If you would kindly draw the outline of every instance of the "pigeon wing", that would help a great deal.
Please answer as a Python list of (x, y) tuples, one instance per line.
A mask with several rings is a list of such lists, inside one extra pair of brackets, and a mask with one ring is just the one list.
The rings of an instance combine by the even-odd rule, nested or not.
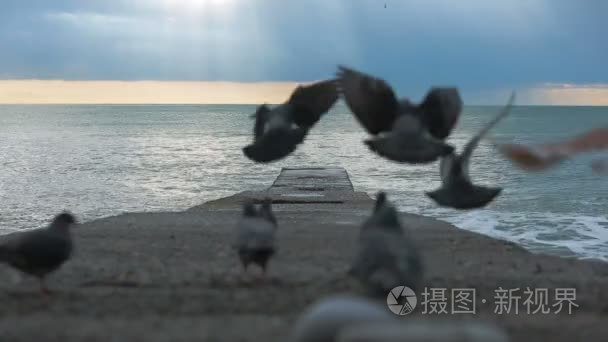
[(589, 152), (595, 150), (603, 150), (608, 149), (608, 127), (603, 127), (599, 128), (593, 129), (577, 136), (569, 141), (564, 143), (552, 144), (558, 149), (564, 149), (568, 152), (572, 153), (576, 153)]
[(496, 124), (509, 114), (515, 100), (515, 93), (513, 92), (510, 97), (508, 102), (496, 116), (488, 123), (474, 136), (469, 140), (465, 146), (463, 151), (459, 158), (459, 162), (462, 163), (462, 168), (464, 175), (468, 180), (468, 175), (469, 165), (470, 159), (475, 149), (479, 143)]
[(440, 176), (442, 183), (443, 184), (447, 184), (447, 182), (451, 179), (450, 174), (451, 173), (454, 166), (455, 158), (454, 154), (450, 154), (440, 159)]
[(443, 140), (448, 137), (458, 121), (463, 105), (463, 103), (457, 88), (449, 88), (432, 88), (427, 94), (425, 98), (419, 107), (419, 113), (420, 117), (427, 129), (435, 138)]
[(312, 127), (321, 117), (325, 113), (330, 110), (337, 100), (338, 96), (337, 84), (336, 80), (326, 80), (305, 86), (298, 86), (293, 92), (288, 102), (292, 110), (292, 118), (294, 123), (301, 127), (308, 128)]
[(608, 127), (600, 127), (588, 131), (565, 141), (554, 142), (531, 146), (518, 144), (510, 144), (504, 143), (500, 144), (496, 144), (498, 151), (520, 168), (530, 171), (539, 171), (544, 170), (573, 155), (598, 150), (608, 149)]
[(257, 139), (261, 136), (263, 135), (270, 111), (270, 110), (266, 104), (262, 104), (264, 105), (259, 106), (254, 115), (255, 119), (254, 128), (254, 135), (255, 139)]
[(395, 94), (389, 84), (385, 81), (340, 65), (337, 76), (340, 89), (344, 97), (346, 103), (357, 119), (369, 133), (375, 135), (381, 132), (390, 131), (399, 111), (399, 104)]

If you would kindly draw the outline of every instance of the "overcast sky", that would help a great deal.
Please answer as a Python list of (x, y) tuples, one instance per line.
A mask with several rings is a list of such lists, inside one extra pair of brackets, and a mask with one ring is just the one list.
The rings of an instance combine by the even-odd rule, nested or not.
[(510, 89), (588, 89), (604, 91), (608, 82), (608, 1), (600, 0), (316, 0), (297, 1), (275, 0), (1, 0), (0, 5), (0, 79), (128, 80), (253, 81), (308, 81), (326, 78), (334, 73), (337, 64), (345, 64), (385, 78), (401, 92), (412, 97), (421, 96), (429, 86), (437, 84), (456, 85), (467, 94), (497, 98)]

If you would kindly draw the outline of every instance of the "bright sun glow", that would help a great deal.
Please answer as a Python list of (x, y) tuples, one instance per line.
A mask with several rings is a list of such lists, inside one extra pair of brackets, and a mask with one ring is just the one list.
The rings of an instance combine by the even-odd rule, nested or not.
[(217, 9), (225, 6), (230, 4), (233, 0), (163, 0), (165, 5), (170, 9), (178, 10), (193, 11), (198, 11), (210, 9)]

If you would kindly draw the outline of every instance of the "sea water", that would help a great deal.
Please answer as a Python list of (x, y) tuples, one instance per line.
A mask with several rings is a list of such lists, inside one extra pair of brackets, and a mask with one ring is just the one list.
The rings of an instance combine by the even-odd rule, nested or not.
[[(283, 167), (322, 166), (340, 166), (346, 168), (356, 189), (373, 195), (383, 189), (401, 210), (447, 220), (461, 228), (516, 242), (534, 251), (570, 256), (608, 259), (608, 178), (593, 174), (589, 162), (602, 153), (578, 157), (544, 173), (527, 173), (516, 169), (496, 153), (491, 141), (530, 143), (544, 142), (562, 138), (608, 123), (608, 107), (515, 107), (512, 112), (475, 151), (470, 172), (472, 179), (480, 185), (504, 187), (503, 192), (492, 204), (481, 210), (463, 211), (440, 208), (423, 194), (440, 186), (438, 164), (410, 165), (391, 162), (372, 154), (362, 142), (368, 136), (343, 104), (339, 104), (314, 127), (304, 144), (292, 155), (280, 161), (265, 165), (255, 164), (244, 156), (241, 149), (252, 140), (253, 121), (248, 117), (256, 108), (251, 105), (136, 105), (128, 106), (104, 105), (0, 106), (0, 232), (39, 227), (61, 210), (68, 209), (84, 220), (137, 211), (177, 211), (244, 190), (261, 190), (267, 188)], [(449, 141), (459, 148), (498, 111), (499, 107), (466, 107)]]

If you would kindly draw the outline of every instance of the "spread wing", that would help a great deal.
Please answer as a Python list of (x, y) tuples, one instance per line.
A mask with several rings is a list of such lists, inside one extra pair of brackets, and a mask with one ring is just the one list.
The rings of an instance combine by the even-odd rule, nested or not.
[(459, 158), (462, 164), (462, 168), (466, 176), (468, 177), (469, 163), (471, 157), (475, 149), (479, 143), (496, 124), (509, 114), (515, 100), (515, 92), (513, 92), (510, 97), (508, 102), (499, 113), (476, 134), (476, 135), (471, 138), (465, 146), (463, 151)]
[(498, 151), (519, 167), (531, 171), (538, 171), (543, 170), (555, 165), (560, 161), (568, 157), (581, 153), (590, 152), (596, 150), (603, 150), (608, 149), (608, 127), (602, 127), (593, 129), (569, 139), (561, 141), (530, 146), (518, 144), (497, 144)]
[(499, 152), (517, 166), (528, 171), (541, 171), (555, 165), (567, 157), (561, 153), (549, 152), (549, 153), (541, 147), (533, 146), (528, 146), (520, 144), (502, 143), (504, 144), (496, 144), (496, 147)]
[(458, 121), (463, 105), (463, 103), (458, 91), (456, 88), (432, 88), (427, 94), (425, 98), (419, 107), (420, 120), (424, 123), (428, 131), (435, 137), (442, 140), (448, 137)]
[(358, 120), (368, 132), (375, 135), (384, 131), (390, 131), (393, 123), (399, 112), (399, 104), (395, 94), (389, 84), (385, 81), (343, 66), (340, 66), (337, 74), (339, 86), (346, 103)]
[[(446, 184), (450, 179), (450, 173), (456, 171), (455, 169), (454, 171), (455, 165), (453, 164), (457, 161), (453, 153), (449, 155), (445, 156), (440, 159), (440, 176), (442, 183), (442, 184)], [(466, 174), (465, 177), (467, 176)]]
[(577, 153), (589, 152), (595, 150), (601, 150), (608, 149), (608, 126), (591, 130), (579, 135), (572, 139), (563, 143), (558, 143), (550, 145), (558, 149), (564, 149), (572, 154)]
[(337, 100), (338, 96), (337, 84), (336, 80), (327, 80), (304, 86), (298, 86), (294, 91), (288, 101), (291, 106), (293, 121), (299, 126), (309, 128), (317, 122), (323, 114), (330, 110)]
[(255, 120), (254, 129), (254, 136), (256, 139), (263, 135), (265, 126), (269, 116), (270, 110), (266, 104), (262, 104), (264, 105), (259, 106), (254, 115)]

